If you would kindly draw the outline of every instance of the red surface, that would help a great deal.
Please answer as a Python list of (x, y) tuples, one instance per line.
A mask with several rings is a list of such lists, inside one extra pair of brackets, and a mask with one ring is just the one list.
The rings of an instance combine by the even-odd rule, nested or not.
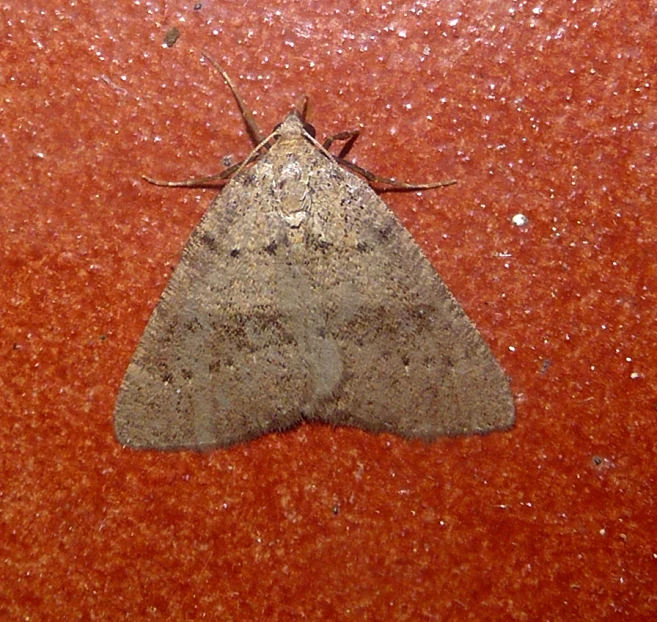
[[(353, 2), (209, 2), (127, 2), (5, 5), (0, 10), (0, 154), (4, 176), (0, 191), (0, 389), (0, 618), (28, 619), (478, 620), (489, 619), (652, 620), (657, 612), (656, 446), (655, 110), (655, 17), (645, 2), (605, 3), (380, 3), (351, 9)], [(135, 345), (192, 228), (211, 201), (214, 191), (160, 189), (140, 181), (140, 173), (176, 179), (219, 171), (224, 154), (238, 160), (251, 148), (223, 80), (198, 59), (205, 47), (227, 66), (264, 128), (271, 128), (303, 92), (314, 97), (314, 123), (321, 135), (363, 125), (352, 157), (372, 171), (417, 181), (457, 177), (459, 186), (434, 192), (383, 195), (423, 247), (499, 357), (517, 397), (517, 425), (512, 432), (425, 444), (311, 425), (222, 452), (162, 454), (124, 450), (113, 440), (112, 413), (118, 388)], [(182, 32), (174, 48), (163, 48), (164, 33), (174, 25)], [(520, 212), (530, 219), (524, 228), (510, 222)]]

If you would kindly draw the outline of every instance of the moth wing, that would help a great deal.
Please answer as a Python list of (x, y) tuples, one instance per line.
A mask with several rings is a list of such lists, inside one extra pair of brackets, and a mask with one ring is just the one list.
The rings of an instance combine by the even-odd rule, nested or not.
[[(339, 364), (343, 372), (333, 391), (333, 399), (318, 403), (314, 417), (334, 423), (338, 422), (377, 432), (387, 432), (430, 440), (439, 436), (486, 432), (510, 427), (514, 421), (514, 405), (508, 381), (490, 349), (410, 234), (372, 189), (350, 173), (327, 163), (335, 169), (326, 178), (336, 180), (329, 194), (334, 202), (321, 211), (324, 237), (337, 242), (326, 254), (326, 264), (322, 269), (323, 309), (329, 319), (322, 331), (325, 352), (339, 352)], [(339, 208), (339, 204), (348, 205), (346, 216)]]
[(288, 428), (301, 421), (300, 403), (309, 380), (306, 363), (298, 358), (298, 324), (304, 316), (303, 299), (296, 296), (295, 267), (287, 265), (275, 247), (285, 239), (288, 226), (269, 206), (262, 205), (263, 185), (253, 181), (267, 174), (267, 156), (250, 170), (232, 180), (215, 199), (186, 244), (179, 262), (149, 321), (128, 368), (115, 407), (115, 434), (121, 443), (132, 447), (166, 449), (189, 448), (197, 449), (226, 446), (271, 432)]
[(173, 275), (149, 321), (124, 378), (115, 409), (115, 432), (120, 442), (133, 447), (166, 449), (226, 446), (298, 424), (303, 418), (428, 439), (447, 434), (482, 432), (509, 427), (514, 421), (513, 403), (508, 383), (490, 350), (408, 232), (369, 187), (302, 140), (292, 148), (277, 142), (267, 155), (228, 184), (191, 235)]

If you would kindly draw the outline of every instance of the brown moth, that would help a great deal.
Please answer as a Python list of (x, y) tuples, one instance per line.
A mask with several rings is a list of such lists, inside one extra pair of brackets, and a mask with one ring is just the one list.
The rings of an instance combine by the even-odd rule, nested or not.
[(181, 259), (151, 317), (125, 375), (114, 413), (117, 440), (128, 447), (162, 449), (225, 447), (308, 421), (354, 426), (368, 431), (429, 440), (442, 436), (487, 432), (509, 428), (514, 423), (514, 407), (508, 381), (486, 343), (404, 226), (368, 185), (340, 163), (372, 180), (417, 189), (449, 185), (454, 182), (414, 185), (377, 177), (327, 152), (334, 139), (354, 141), (356, 132), (344, 132), (320, 145), (300, 112), (290, 113), (269, 137), (263, 138), (227, 74), (212, 60), (230, 85), (258, 147), (245, 162), (216, 177), (162, 185), (191, 185), (232, 176), (191, 235), (184, 248)]

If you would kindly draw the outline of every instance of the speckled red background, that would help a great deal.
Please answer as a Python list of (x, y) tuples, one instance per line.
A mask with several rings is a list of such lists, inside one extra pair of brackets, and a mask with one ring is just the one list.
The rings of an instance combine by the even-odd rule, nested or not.
[[(0, 617), (4, 620), (122, 619), (179, 620), (649, 620), (657, 613), (656, 442), (656, 217), (657, 30), (649, 2), (460, 2), (238, 1), (168, 1), (56, 2), (5, 2), (0, 9), (0, 154), (3, 176), (0, 186)], [(351, 158), (373, 171), (415, 181), (457, 177), (458, 186), (432, 192), (384, 194), (480, 329), (510, 377), (517, 405), (517, 426), (505, 434), (423, 443), (311, 425), (219, 452), (163, 454), (125, 450), (113, 438), (112, 415), (118, 388), (137, 341), (188, 236), (213, 197), (213, 190), (158, 189), (141, 181), (141, 173), (173, 179), (217, 172), (227, 154), (237, 161), (251, 149), (237, 110), (221, 78), (199, 59), (204, 47), (224, 63), (266, 130), (274, 126), (303, 92), (314, 98), (314, 123), (321, 135), (363, 126)], [(176, 25), (182, 34), (172, 49), (163, 46), (165, 32)], [(524, 227), (512, 223), (518, 213), (528, 218)]]

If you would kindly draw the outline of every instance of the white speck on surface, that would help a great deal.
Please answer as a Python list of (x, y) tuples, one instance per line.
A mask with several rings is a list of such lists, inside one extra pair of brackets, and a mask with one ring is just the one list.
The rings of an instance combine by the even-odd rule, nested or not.
[(511, 220), (514, 225), (519, 227), (526, 226), (528, 223), (528, 219), (526, 215), (519, 213), (513, 216)]

